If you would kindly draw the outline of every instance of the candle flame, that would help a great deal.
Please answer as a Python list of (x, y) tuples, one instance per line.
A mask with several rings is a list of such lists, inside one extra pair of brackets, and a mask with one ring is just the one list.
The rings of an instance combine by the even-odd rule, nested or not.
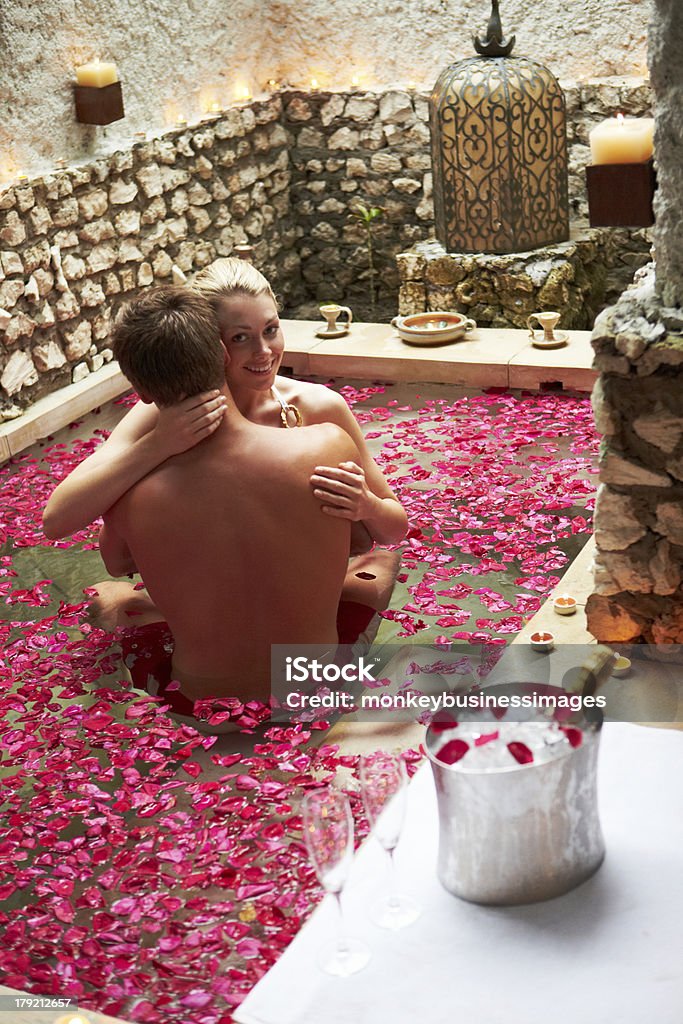
[(211, 105), (211, 112), (217, 113), (220, 112), (221, 108), (219, 103), (214, 101)]
[(624, 127), (625, 118), (623, 114), (619, 113), (617, 113), (616, 118), (617, 122), (620, 127)]
[(359, 84), (359, 77), (358, 75), (354, 75), (351, 81), (351, 85), (356, 88)]
[(316, 89), (318, 89), (319, 85), (317, 79), (315, 78), (311, 78), (310, 83), (311, 88), (315, 90)]

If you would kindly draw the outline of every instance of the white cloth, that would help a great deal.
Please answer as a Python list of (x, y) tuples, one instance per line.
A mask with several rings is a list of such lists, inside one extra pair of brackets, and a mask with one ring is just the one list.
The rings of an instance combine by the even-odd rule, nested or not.
[(683, 774), (683, 733), (610, 722), (603, 727), (599, 765), (600, 815), (608, 853), (595, 876), (567, 895), (540, 904), (502, 908), (478, 906), (457, 899), (442, 888), (435, 875), (438, 826), (434, 788), (429, 765), (422, 766), (411, 783), (406, 824), (396, 853), (400, 889), (415, 896), (424, 907), (420, 920), (399, 932), (382, 931), (367, 919), (368, 906), (386, 890), (387, 857), (372, 837), (358, 852), (343, 898), (348, 932), (363, 938), (372, 950), (372, 962), (360, 973), (344, 980), (326, 976), (316, 965), (320, 947), (335, 936), (335, 909), (329, 897), (324, 900), (271, 971), (255, 987), (234, 1016), (240, 1024), (410, 1024), (518, 1024), (680, 1024), (683, 1019), (683, 823), (681, 789)]

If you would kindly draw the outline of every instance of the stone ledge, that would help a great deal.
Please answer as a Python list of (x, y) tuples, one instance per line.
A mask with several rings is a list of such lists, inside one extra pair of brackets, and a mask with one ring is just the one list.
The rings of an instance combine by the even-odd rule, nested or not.
[(129, 390), (130, 384), (120, 370), (117, 363), (109, 363), (77, 383), (69, 385), (37, 401), (23, 415), (0, 426), (0, 461), (5, 461), (41, 439), (68, 425), (72, 421)]

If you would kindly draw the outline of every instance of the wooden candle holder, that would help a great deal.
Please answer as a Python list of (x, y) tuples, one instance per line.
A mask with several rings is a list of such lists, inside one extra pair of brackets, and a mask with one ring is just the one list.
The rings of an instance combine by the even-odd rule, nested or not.
[(123, 118), (124, 112), (121, 83), (118, 81), (101, 87), (74, 85), (75, 104), (77, 121), (84, 124), (101, 125), (106, 125)]
[(653, 158), (641, 163), (605, 164), (590, 165), (586, 167), (586, 172), (589, 208), (589, 222), (592, 227), (603, 226), (628, 227), (649, 227), (655, 222), (652, 203), (656, 185)]

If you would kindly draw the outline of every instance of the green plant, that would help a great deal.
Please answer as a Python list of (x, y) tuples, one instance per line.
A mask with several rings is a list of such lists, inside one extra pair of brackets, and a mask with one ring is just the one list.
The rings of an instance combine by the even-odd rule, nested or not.
[(356, 199), (350, 211), (350, 216), (362, 226), (365, 232), (365, 243), (367, 251), (369, 285), (371, 320), (376, 320), (376, 304), (377, 294), (373, 230), (375, 223), (384, 215), (384, 208), (368, 205)]

